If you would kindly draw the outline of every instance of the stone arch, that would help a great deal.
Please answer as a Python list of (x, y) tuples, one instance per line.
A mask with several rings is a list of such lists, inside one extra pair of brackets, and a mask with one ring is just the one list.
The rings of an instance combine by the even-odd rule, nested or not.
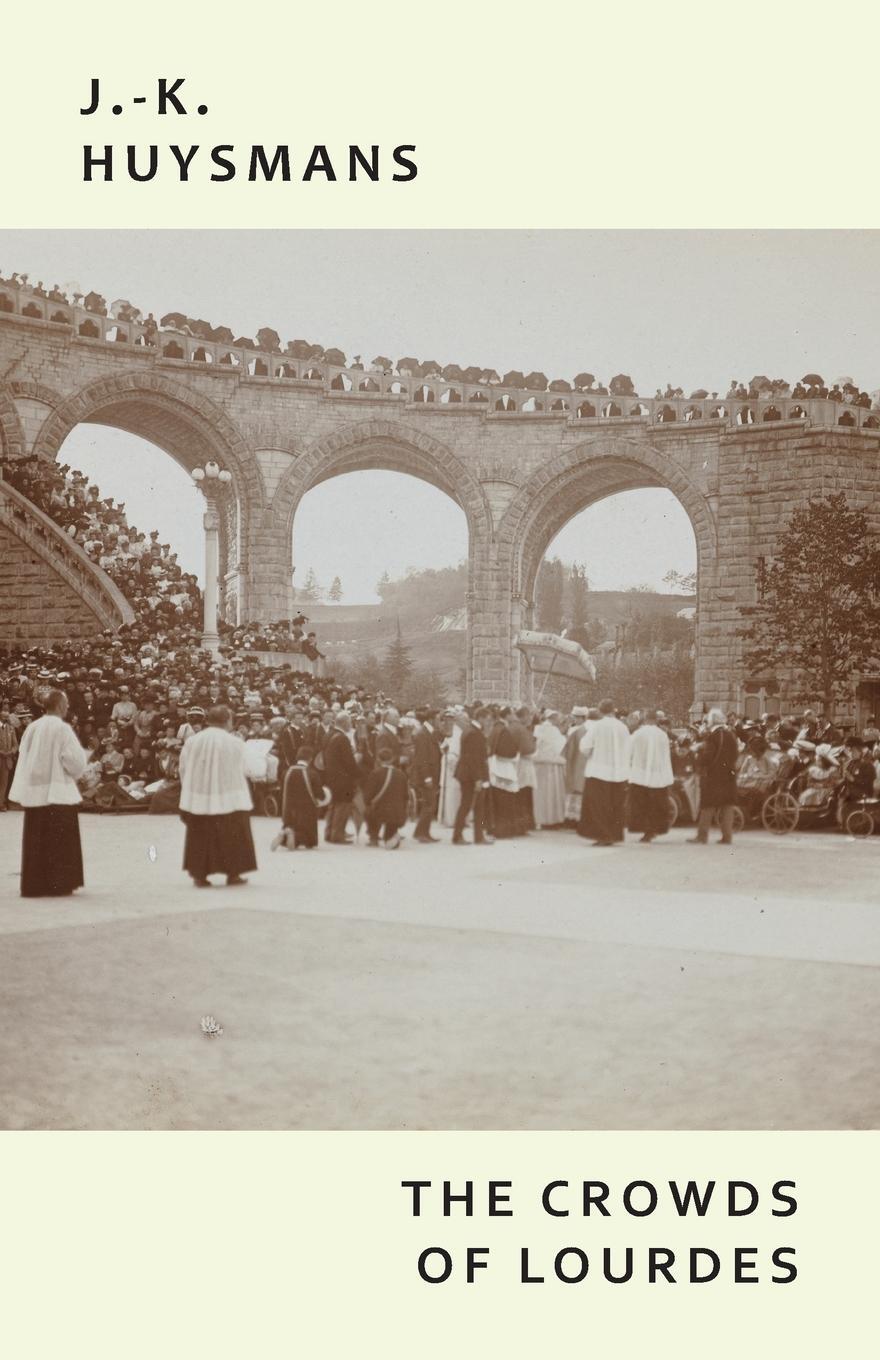
[(291, 463), (279, 482), (272, 504), (275, 523), (286, 526), (286, 542), (291, 545), (295, 512), (305, 492), (327, 480), (351, 472), (372, 469), (395, 471), (420, 478), (447, 494), (464, 511), (468, 529), (467, 668), (469, 692), (474, 672), (476, 643), (473, 622), (474, 601), (479, 583), (490, 573), (494, 544), (494, 529), (492, 513), (482, 485), (466, 465), (439, 441), (406, 425), (384, 420), (371, 420), (346, 427), (314, 443)]
[(63, 398), (60, 393), (42, 383), (27, 381), (13, 381), (8, 385), (14, 397), (32, 399), (54, 409), (61, 405)]
[(251, 515), (259, 512), (265, 503), (260, 472), (242, 436), (219, 406), (180, 383), (160, 375), (137, 370), (94, 382), (67, 398), (47, 417), (35, 441), (34, 453), (54, 459), (70, 431), (80, 423), (104, 424), (141, 436), (163, 449), (188, 471), (208, 458), (216, 458), (231, 470), (237, 493)]
[(11, 459), (22, 456), (26, 450), (25, 438), (18, 411), (10, 387), (0, 388), (0, 456)]
[(330, 478), (358, 470), (379, 469), (407, 473), (430, 483), (451, 497), (464, 511), (472, 541), (475, 537), (487, 544), (492, 537), (493, 527), (491, 512), (481, 484), (464, 463), (437, 440), (405, 425), (383, 420), (373, 420), (348, 426), (316, 442), (294, 459), (280, 480), (272, 504), (275, 520), (292, 531), (296, 509), (304, 494), (313, 487)]
[(717, 543), (714, 517), (704, 494), (698, 489), (677, 464), (651, 446), (624, 440), (611, 440), (581, 444), (544, 464), (523, 483), (506, 511), (497, 531), (500, 552), (510, 557), (513, 591), (530, 600), (538, 567), (548, 544), (569, 520), (592, 503), (623, 491), (653, 486), (671, 489), (688, 514), (695, 533), (700, 570), (706, 570), (715, 558)]
[(143, 437), (166, 452), (187, 471), (213, 457), (230, 470), (238, 511), (237, 536), (233, 503), (221, 529), (221, 561), (225, 563), (225, 572), (238, 569), (246, 580), (253, 534), (262, 523), (266, 497), (258, 464), (237, 428), (218, 405), (181, 383), (163, 375), (138, 369), (90, 383), (66, 399), (47, 416), (34, 444), (34, 453), (54, 460), (72, 428), (83, 423), (101, 424)]
[[(512, 610), (510, 627), (505, 634), (511, 644), (517, 626), (528, 626), (538, 570), (548, 545), (565, 524), (589, 505), (623, 491), (655, 486), (671, 490), (688, 514), (694, 531), (698, 562), (698, 599), (704, 599), (717, 553), (717, 534), (714, 516), (706, 496), (675, 463), (651, 445), (627, 439), (599, 439), (582, 443), (548, 461), (523, 483), (508, 507), (497, 529), (498, 565), (508, 584), (507, 591)], [(511, 655), (511, 692), (517, 691), (525, 679)], [(698, 630), (695, 664), (699, 683), (700, 649)]]

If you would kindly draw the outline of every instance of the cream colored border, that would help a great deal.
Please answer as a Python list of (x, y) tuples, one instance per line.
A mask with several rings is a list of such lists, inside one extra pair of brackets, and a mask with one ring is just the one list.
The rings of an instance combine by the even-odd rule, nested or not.
[[(184, 1357), (405, 1357), (577, 1355), (706, 1357), (867, 1355), (874, 1347), (878, 1135), (871, 1134), (5, 1134), (0, 1142), (0, 1347), (13, 1359)], [(714, 10), (703, 4), (481, 6), (449, 0), (440, 7), (228, 3), (64, 4), (52, 2), (6, 14), (0, 90), (4, 227), (383, 227), (876, 226), (876, 6), (742, 3)], [(433, 1223), (410, 1220), (398, 1182), (412, 1175), (513, 1179), (522, 1190), (557, 1176), (627, 1179), (702, 1176), (798, 1180), (802, 1207), (793, 1220), (754, 1219), (689, 1228), (656, 1216), (646, 1225), (615, 1221), (608, 1234), (518, 1211), (514, 1220)], [(80, 183), (82, 141), (167, 143), (416, 144), (420, 174), (413, 184), (266, 185)], [(776, 1245), (784, 1239), (797, 1245), (801, 1279), (792, 1287), (518, 1286), (510, 1263), (515, 1246), (603, 1242)], [(158, 75), (182, 75), (212, 110), (206, 118), (78, 117), (90, 76), (122, 80), (120, 94), (145, 92)], [(492, 1269), (473, 1286), (423, 1286), (414, 1275), (414, 1252), (432, 1240), (493, 1246)]]

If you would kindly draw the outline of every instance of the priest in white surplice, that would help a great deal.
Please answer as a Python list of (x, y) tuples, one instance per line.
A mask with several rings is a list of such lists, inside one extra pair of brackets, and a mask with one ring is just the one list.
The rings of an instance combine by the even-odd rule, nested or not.
[(24, 815), (20, 892), (23, 897), (67, 896), (84, 884), (83, 865), (78, 822), (78, 805), (81, 801), (77, 781), (86, 770), (87, 757), (71, 727), (67, 723), (68, 699), (64, 692), (52, 688), (44, 701), (45, 714), (28, 726), (21, 739), (18, 763), (8, 797), (23, 807)]
[(606, 700), (599, 705), (600, 720), (591, 725), (581, 740), (580, 749), (585, 758), (584, 811), (581, 830), (599, 846), (609, 846), (624, 840), (624, 822), (627, 782), (629, 777), (631, 737), (626, 725), (615, 716), (612, 701)]
[(232, 716), (228, 707), (219, 705), (208, 710), (205, 729), (189, 738), (181, 749), (179, 766), (181, 782), (180, 812), (187, 829), (183, 865), (197, 887), (210, 887), (209, 874), (224, 873), (229, 886), (246, 883), (242, 875), (257, 868), (250, 823), (252, 800), (245, 772), (245, 745), (231, 732)]
[(642, 832), (641, 840), (647, 843), (668, 831), (670, 822), (669, 793), (674, 781), (668, 735), (657, 724), (657, 712), (650, 709), (644, 713), (641, 726), (632, 735), (629, 783), (629, 829), (633, 832)]

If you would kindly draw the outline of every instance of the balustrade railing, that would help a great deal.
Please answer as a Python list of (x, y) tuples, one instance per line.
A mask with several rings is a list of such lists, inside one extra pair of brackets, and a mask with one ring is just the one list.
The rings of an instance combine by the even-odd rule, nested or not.
[(721, 423), (735, 428), (772, 422), (803, 421), (816, 425), (880, 430), (880, 410), (842, 401), (790, 396), (678, 398), (608, 395), (589, 389), (566, 391), (505, 386), (502, 382), (468, 382), (445, 379), (440, 372), (418, 376), (407, 370), (387, 372), (355, 364), (347, 365), (201, 338), (179, 329), (101, 315), (78, 305), (35, 295), (31, 289), (6, 283), (0, 284), (0, 322), (14, 318), (67, 327), (81, 341), (124, 345), (155, 356), (163, 365), (198, 368), (254, 380), (303, 384), (334, 398), (390, 401), (451, 412), (468, 412), (501, 419), (520, 417), (555, 418), (588, 425), (637, 421), (648, 425)]
[(105, 626), (115, 628), (134, 622), (134, 610), (107, 573), (89, 558), (82, 548), (44, 513), (0, 476), (0, 521), (11, 533), (51, 566), (92, 610)]

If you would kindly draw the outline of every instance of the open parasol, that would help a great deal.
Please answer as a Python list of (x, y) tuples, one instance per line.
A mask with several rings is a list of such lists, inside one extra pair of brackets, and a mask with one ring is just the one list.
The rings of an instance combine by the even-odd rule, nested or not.
[(540, 702), (551, 674), (581, 680), (596, 680), (596, 669), (591, 655), (576, 642), (553, 633), (521, 630), (515, 640), (515, 645), (525, 658), (531, 673), (543, 675), (544, 680), (537, 702)]

